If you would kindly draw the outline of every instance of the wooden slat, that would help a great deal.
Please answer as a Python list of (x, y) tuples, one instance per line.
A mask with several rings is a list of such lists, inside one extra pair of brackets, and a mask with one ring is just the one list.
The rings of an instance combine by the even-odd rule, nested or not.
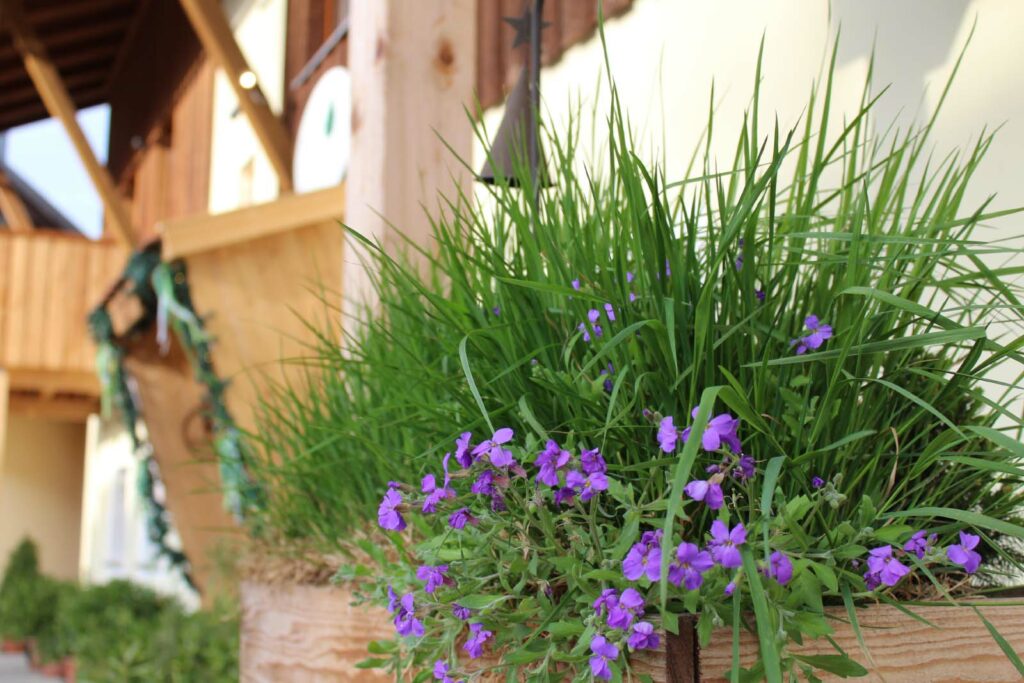
[(366, 649), (372, 640), (393, 638), (394, 632), (388, 613), (380, 608), (353, 607), (353, 594), (341, 588), (298, 585), (275, 586), (247, 581), (241, 585), (242, 619), (240, 653), (240, 678), (245, 683), (306, 683), (310, 682), (355, 683), (382, 683), (395, 680), (381, 671), (357, 669), (355, 665), (370, 656)]
[[(873, 683), (885, 681), (889, 683), (999, 683), (1021, 680), (1019, 675), (970, 606), (912, 606), (913, 611), (939, 627), (933, 628), (916, 620), (892, 606), (878, 605), (858, 609), (858, 621), (873, 664), (864, 654), (842, 608), (830, 608), (835, 642), (853, 658), (869, 669), (869, 676), (857, 680)], [(631, 659), (637, 673), (650, 675), (654, 683), (724, 683), (732, 658), (732, 629), (715, 630), (708, 646), (696, 652), (696, 667), (687, 668), (677, 660), (680, 645), (672, 642), (667, 649), (635, 653)], [(975, 603), (1017, 653), (1024, 654), (1024, 607), (1015, 600), (983, 600)], [(740, 665), (749, 668), (758, 658), (757, 636), (742, 629), (740, 643)], [(793, 648), (792, 652), (807, 655), (829, 655), (837, 653), (826, 639), (814, 639)], [(680, 636), (670, 636), (670, 641), (694, 637), (693, 620), (683, 623)], [(819, 678), (830, 683), (845, 680), (819, 671)]]
[[(53, 393), (68, 391), (95, 395), (98, 389), (94, 374), (95, 349), (87, 328), (86, 317), (123, 265), (127, 252), (112, 242), (93, 242), (81, 237), (43, 230), (36, 230), (30, 233), (13, 233), (0, 230), (0, 365), (11, 370), (20, 388)], [(68, 378), (68, 385), (61, 385), (59, 378)]]
[(119, 238), (131, 246), (134, 242), (127, 211), (106, 168), (99, 163), (75, 117), (75, 106), (44, 46), (24, 16), (20, 0), (3, 0), (2, 6), (6, 24), (11, 32), (16, 47), (23, 60), (25, 67), (48, 111), (54, 117), (61, 121), (103, 202), (107, 219), (113, 226)]
[[(97, 45), (71, 52), (53, 55), (53, 61), (58, 70), (63, 73), (84, 65), (101, 67), (116, 54), (117, 46), (111, 43), (103, 42)], [(3, 68), (0, 72), (0, 87), (5, 87), (15, 83), (20, 83), (26, 80), (27, 75), (19, 58), (18, 59), (10, 64), (5, 63)]]
[(300, 195), (289, 195), (268, 203), (247, 207), (218, 215), (203, 215), (164, 223), (157, 227), (163, 238), (162, 253), (165, 259), (179, 258), (290, 231), (308, 225), (340, 220), (344, 212), (345, 196), (344, 186), (338, 186)]
[(288, 192), (291, 188), (291, 142), (281, 121), (270, 108), (267, 99), (257, 85), (247, 90), (240, 82), (241, 75), (251, 71), (220, 5), (217, 0), (179, 0), (206, 51), (224, 71), (237, 99), (278, 178), (281, 189)]

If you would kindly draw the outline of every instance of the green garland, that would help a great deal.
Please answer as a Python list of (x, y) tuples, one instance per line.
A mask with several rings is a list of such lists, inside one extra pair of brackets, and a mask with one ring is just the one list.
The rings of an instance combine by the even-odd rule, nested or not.
[[(184, 264), (180, 261), (165, 263), (161, 261), (158, 246), (154, 245), (133, 254), (126, 265), (123, 281), (129, 292), (141, 302), (145, 314), (123, 336), (145, 331), (155, 322), (158, 342), (165, 350), (168, 345), (168, 328), (173, 330), (190, 361), (196, 380), (206, 388), (208, 403), (226, 508), (240, 521), (264, 504), (262, 494), (245, 469), (250, 453), (225, 403), (226, 383), (214, 371), (210, 350), (211, 341), (192, 305)], [(159, 478), (159, 469), (149, 445), (143, 443), (138, 434), (139, 413), (125, 380), (124, 353), (115, 336), (105, 302), (93, 311), (88, 322), (98, 347), (97, 368), (101, 382), (103, 412), (108, 416), (112, 407), (116, 407), (122, 416), (137, 454), (146, 447), (139, 470), (138, 488), (147, 510), (148, 535), (174, 566), (181, 568), (190, 585), (194, 586), (188, 568), (188, 560), (182, 552), (169, 546), (167, 539), (171, 526), (169, 513), (153, 494)]]
[(157, 548), (159, 555), (167, 558), (171, 566), (181, 571), (186, 581), (192, 588), (196, 589), (187, 557), (181, 550), (172, 546), (168, 539), (172, 525), (169, 513), (164, 505), (155, 498), (155, 484), (160, 481), (159, 467), (152, 455), (152, 448), (143, 449), (144, 444), (138, 434), (139, 412), (127, 385), (123, 366), (124, 354), (122, 349), (114, 343), (112, 322), (106, 309), (100, 306), (90, 314), (88, 322), (93, 337), (97, 344), (96, 365), (101, 384), (101, 410), (104, 417), (109, 417), (116, 406), (131, 440), (133, 453), (139, 460), (137, 488), (146, 512), (147, 535)]

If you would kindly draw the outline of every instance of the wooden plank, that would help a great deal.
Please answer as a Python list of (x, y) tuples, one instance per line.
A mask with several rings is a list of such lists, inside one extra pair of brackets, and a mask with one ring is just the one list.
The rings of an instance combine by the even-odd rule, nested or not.
[[(476, 59), (476, 0), (452, 0), (442, 3), (383, 0), (351, 4), (349, 55), (353, 97), (353, 133), (347, 185), (346, 223), (393, 254), (404, 250), (403, 241), (392, 225), (414, 243), (430, 248), (433, 233), (424, 209), (436, 214), (441, 203), (438, 192), (454, 197), (460, 187), (468, 197), (472, 175), (458, 160), (472, 158), (473, 133), (464, 109), (472, 106)], [(369, 277), (360, 263), (361, 245), (351, 236), (345, 246), (350, 254), (343, 275), (346, 319), (356, 320), (355, 311), (373, 298)]]
[(201, 590), (209, 584), (218, 553), (229, 552), (242, 535), (231, 516), (224, 510), (218, 467), (203, 420), (205, 389), (194, 381), (191, 366), (175, 336), (170, 335), (171, 345), (167, 355), (161, 355), (151, 330), (138, 336), (126, 351), (125, 368), (137, 385), (141, 411), (166, 490), (167, 506), (192, 567), (193, 577)]
[(337, 283), (341, 282), (343, 234), (336, 222), (327, 221), (218, 249), (194, 253), (186, 258), (191, 295), (197, 313), (205, 319), (207, 331), (215, 341), (211, 351), (216, 374), (229, 381), (226, 399), (231, 414), (243, 430), (256, 429), (255, 409), (260, 399), (267, 397), (269, 383), (301, 378), (303, 368), (282, 365), (281, 360), (309, 356), (307, 346), (314, 338), (302, 320), (319, 322), (330, 313), (317, 288), (326, 287), (324, 296), (331, 306), (338, 302)]
[(100, 164), (75, 118), (75, 106), (44, 46), (24, 16), (21, 0), (3, 0), (2, 8), (5, 22), (10, 31), (17, 50), (21, 56), (26, 69), (50, 115), (60, 120), (86, 169), (104, 205), (107, 219), (114, 228), (117, 236), (128, 245), (134, 244), (133, 237), (127, 211), (106, 168)]
[(242, 81), (243, 74), (252, 73), (218, 1), (214, 0), (179, 0), (205, 50), (224, 71), (234, 92), (277, 176), (282, 190), (291, 191), (291, 144), (282, 121), (274, 114), (258, 84), (248, 88), (244, 87)]
[(76, 394), (88, 396), (99, 396), (99, 381), (94, 370), (61, 369), (57, 370), (40, 367), (15, 367), (7, 366), (8, 377), (12, 390), (38, 392), (47, 395), (62, 393)]
[(64, 367), (69, 339), (74, 336), (87, 334), (84, 319), (73, 319), (74, 309), (70, 306), (72, 293), (66, 290), (78, 289), (67, 285), (77, 282), (68, 278), (72, 260), (71, 256), (76, 244), (68, 240), (57, 240), (52, 242), (48, 259), (43, 269), (52, 275), (46, 279), (46, 286), (40, 293), (44, 298), (36, 304), (45, 312), (41, 327), (41, 336), (36, 338), (34, 342), (40, 350), (40, 366), (57, 369)]
[(163, 238), (162, 252), (164, 259), (173, 259), (240, 244), (265, 237), (288, 232), (307, 225), (342, 219), (345, 203), (345, 190), (343, 185), (300, 195), (288, 195), (271, 202), (215, 215), (201, 215), (164, 223), (157, 227)]
[(8, 415), (9, 378), (7, 372), (0, 366), (0, 477), (2, 477), (4, 472), (4, 463), (6, 448), (6, 438)]
[(7, 226), (14, 232), (27, 232), (32, 230), (34, 226), (31, 216), (24, 202), (10, 182), (6, 173), (0, 167), (0, 211)]
[[(1019, 675), (970, 607), (912, 606), (913, 611), (940, 627), (934, 628), (913, 619), (892, 606), (876, 605), (858, 609), (858, 619), (867, 648), (874, 661), (873, 665), (863, 654), (843, 608), (829, 608), (836, 643), (853, 658), (869, 669), (869, 676), (857, 680), (874, 682), (991, 683), (1021, 680)], [(636, 672), (650, 675), (655, 683), (724, 683), (732, 658), (732, 634), (729, 628), (715, 630), (707, 647), (694, 651), (699, 677), (695, 677), (685, 663), (678, 661), (679, 639), (695, 638), (692, 619), (682, 625), (680, 636), (670, 636), (660, 650), (635, 653), (630, 658)], [(1024, 653), (1024, 609), (1019, 600), (980, 600), (975, 603), (1019, 655)], [(743, 629), (740, 642), (740, 658), (742, 666), (751, 667), (758, 655), (757, 636)], [(816, 639), (793, 648), (792, 652), (806, 655), (836, 654), (826, 639)], [(826, 682), (845, 680), (820, 671), (819, 677)]]
[(240, 678), (243, 683), (383, 683), (395, 680), (381, 671), (356, 669), (355, 664), (368, 657), (367, 646), (372, 640), (393, 638), (394, 632), (389, 615), (383, 609), (352, 606), (352, 593), (340, 588), (300, 585), (271, 585), (246, 581), (241, 585), (241, 611)]

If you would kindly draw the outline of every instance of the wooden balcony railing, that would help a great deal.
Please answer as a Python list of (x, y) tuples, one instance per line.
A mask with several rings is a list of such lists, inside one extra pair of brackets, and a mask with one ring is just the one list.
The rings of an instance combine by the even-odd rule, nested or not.
[(10, 380), (10, 412), (79, 419), (95, 408), (100, 387), (95, 372), (95, 347), (91, 340), (86, 321), (89, 312), (122, 268), (127, 255), (124, 248), (107, 241), (94, 242), (81, 237), (45, 230), (27, 232), (0, 231), (0, 368), (5, 369)]

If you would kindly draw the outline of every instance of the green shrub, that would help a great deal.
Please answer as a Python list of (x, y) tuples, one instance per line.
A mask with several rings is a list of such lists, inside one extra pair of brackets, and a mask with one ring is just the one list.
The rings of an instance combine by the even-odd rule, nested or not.
[(15, 548), (9, 557), (2, 582), (0, 582), (0, 633), (5, 639), (22, 640), (31, 637), (38, 626), (39, 616), (40, 584), (42, 580), (38, 565), (38, 552), (35, 544), (30, 538), (25, 538)]

